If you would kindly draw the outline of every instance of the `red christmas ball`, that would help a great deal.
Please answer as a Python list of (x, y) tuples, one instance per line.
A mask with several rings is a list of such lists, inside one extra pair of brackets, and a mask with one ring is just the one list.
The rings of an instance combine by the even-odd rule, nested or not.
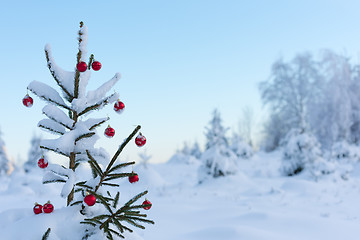
[(100, 70), (102, 65), (101, 64), (99, 61), (94, 61), (92, 64), (92, 69), (95, 71), (99, 71)]
[(35, 205), (33, 209), (33, 210), (35, 214), (39, 214), (42, 213), (42, 209), (43, 209), (42, 205), (41, 205), (37, 203), (35, 203)]
[[(130, 183), (134, 183), (138, 181), (139, 181), (139, 179), (138, 174), (135, 173), (135, 175), (131, 176), (129, 176), (129, 181)], [(133, 172), (131, 172), (133, 173), (135, 172)]]
[(39, 167), (44, 169), (45, 168), (48, 166), (48, 161), (46, 159), (42, 158), (41, 157), (38, 161), (38, 165)]
[(115, 135), (115, 131), (111, 126), (110, 128), (110, 124), (105, 130), (104, 134), (105, 134), (106, 137), (111, 138)]
[(96, 203), (96, 199), (94, 195), (90, 194), (91, 195), (87, 195), (84, 199), (84, 201), (88, 206), (92, 206)]
[(142, 204), (142, 205), (146, 205), (150, 204), (150, 206), (148, 206), (144, 207), (145, 210), (149, 210), (152, 206), (152, 203), (148, 200), (146, 199)]
[(140, 132), (139, 134), (136, 138), (135, 140), (135, 144), (139, 147), (141, 147), (145, 145), (146, 141), (145, 135), (144, 137)]
[(49, 200), (46, 204), (44, 204), (43, 208), (43, 212), (45, 213), (49, 213), (53, 212), (54, 208), (54, 207), (50, 202)]
[(120, 113), (122, 113), (124, 111), (125, 105), (124, 103), (119, 100), (116, 100), (118, 101), (114, 104), (114, 108), (115, 112)]
[(33, 99), (27, 94), (22, 100), (24, 106), (29, 107), (31, 107), (33, 104)]
[(77, 65), (78, 66), (76, 66), (78, 71), (81, 72), (85, 72), (87, 69), (87, 65), (84, 61), (80, 61)]

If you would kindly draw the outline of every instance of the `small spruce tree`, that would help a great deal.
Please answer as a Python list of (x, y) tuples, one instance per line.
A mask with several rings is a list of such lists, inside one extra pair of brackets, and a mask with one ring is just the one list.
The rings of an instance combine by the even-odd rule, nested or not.
[[(108, 239), (112, 239), (116, 236), (124, 238), (123, 231), (133, 231), (128, 225), (144, 229), (143, 223), (155, 223), (147, 219), (147, 215), (140, 212), (141, 209), (149, 209), (152, 205), (147, 201), (140, 205), (136, 202), (148, 192), (146, 191), (140, 193), (119, 207), (119, 198), (120, 194), (117, 190), (119, 186), (115, 180), (136, 175), (130, 172), (123, 172), (124, 167), (133, 165), (134, 162), (117, 163), (117, 159), (127, 144), (134, 138), (141, 128), (139, 124), (132, 132), (120, 145), (112, 158), (103, 148), (95, 148), (94, 144), (100, 138), (95, 130), (110, 119), (108, 117), (98, 118), (87, 118), (91, 113), (102, 108), (118, 99), (119, 95), (115, 93), (106, 96), (107, 92), (111, 90), (120, 77), (119, 73), (95, 90), (91, 91), (86, 90), (87, 85), (90, 78), (91, 68), (99, 71), (99, 62), (95, 64), (94, 55), (90, 56), (87, 65), (84, 61), (87, 57), (87, 28), (81, 21), (78, 40), (79, 46), (76, 60), (77, 64), (75, 71), (65, 71), (56, 64), (52, 56), (50, 45), (45, 45), (45, 53), (48, 67), (55, 81), (61, 90), (61, 95), (53, 88), (43, 83), (36, 81), (31, 82), (28, 86), (29, 90), (43, 100), (48, 103), (42, 110), (47, 119), (41, 120), (37, 126), (58, 136), (56, 139), (48, 139), (40, 141), (40, 148), (64, 156), (68, 159), (68, 167), (50, 163), (46, 169), (48, 170), (43, 179), (43, 183), (50, 183), (59, 182), (64, 184), (60, 195), (67, 199), (67, 206), (79, 205), (79, 210), (84, 217), (81, 223), (88, 225), (83, 240), (102, 230)], [(94, 195), (97, 204), (103, 205), (101, 212), (92, 209), (84, 199), (89, 195)], [(82, 165), (90, 166), (92, 178), (82, 179), (77, 170)]]
[(306, 172), (316, 179), (322, 175), (331, 173), (335, 170), (333, 164), (327, 161), (322, 157), (322, 153), (320, 144), (314, 135), (307, 131), (306, 132), (303, 127), (302, 129), (292, 129), (286, 136), (282, 141), (283, 149), (282, 163), (281, 170), (284, 175), (291, 176)]
[(209, 123), (209, 127), (206, 127), (206, 131), (205, 135), (207, 139), (205, 150), (202, 154), (201, 157), (202, 166), (200, 168), (200, 178), (204, 177), (202, 173), (215, 177), (223, 176), (235, 173), (237, 171), (236, 156), (232, 151), (229, 146), (228, 140), (226, 136), (227, 129), (222, 125), (222, 120), (219, 112), (215, 109), (213, 113), (213, 116)]

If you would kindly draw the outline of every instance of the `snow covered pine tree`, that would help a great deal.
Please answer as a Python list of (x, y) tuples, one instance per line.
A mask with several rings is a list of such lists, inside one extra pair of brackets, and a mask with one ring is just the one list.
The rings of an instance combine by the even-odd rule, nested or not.
[(201, 156), (202, 165), (199, 169), (199, 177), (201, 182), (210, 175), (214, 178), (231, 174), (234, 174), (237, 170), (237, 157), (230, 148), (226, 134), (227, 129), (222, 126), (222, 120), (219, 112), (215, 109), (213, 113), (213, 117), (209, 123), (209, 127), (206, 127), (207, 131), (205, 134), (207, 139), (206, 148), (204, 152)]
[[(44, 107), (42, 111), (49, 118), (40, 121), (38, 127), (60, 136), (56, 139), (41, 140), (40, 147), (45, 150), (52, 151), (68, 158), (69, 166), (67, 167), (49, 163), (46, 173), (43, 178), (43, 183), (59, 182), (64, 183), (61, 193), (62, 197), (67, 198), (67, 206), (74, 206), (84, 216), (81, 222), (87, 226), (82, 239), (86, 239), (102, 230), (108, 239), (112, 239), (116, 236), (124, 238), (124, 231), (133, 232), (124, 223), (144, 229), (145, 227), (139, 223), (154, 223), (153, 221), (146, 219), (147, 215), (140, 213), (140, 209), (149, 209), (151, 205), (150, 201), (146, 200), (141, 204), (135, 204), (137, 200), (146, 195), (147, 191), (142, 192), (125, 203), (122, 207), (118, 208), (120, 193), (112, 191), (120, 186), (113, 180), (133, 176), (137, 173), (119, 172), (124, 167), (132, 165), (136, 162), (115, 163), (124, 148), (137, 133), (140, 129), (139, 124), (135, 129), (124, 141), (111, 159), (108, 153), (102, 148), (95, 148), (94, 144), (100, 138), (95, 130), (110, 118), (84, 118), (92, 111), (101, 109), (106, 105), (117, 101), (119, 96), (116, 92), (106, 97), (105, 95), (121, 77), (119, 73), (94, 91), (85, 91), (90, 77), (90, 69), (99, 70), (101, 66), (100, 62), (94, 61), (94, 55), (90, 56), (88, 64), (83, 61), (87, 54), (87, 28), (81, 21), (79, 33), (79, 45), (77, 57), (77, 66), (75, 71), (69, 72), (63, 70), (54, 62), (49, 44), (45, 46), (45, 51), (48, 67), (57, 84), (62, 91), (62, 96), (53, 88), (43, 83), (36, 81), (31, 82), (27, 87), (30, 91), (49, 104)], [(92, 172), (89, 179), (81, 179), (82, 175), (77, 174), (79, 166), (88, 164)], [(95, 210), (90, 207), (96, 203), (102, 205)], [(68, 111), (66, 115), (63, 110)]]

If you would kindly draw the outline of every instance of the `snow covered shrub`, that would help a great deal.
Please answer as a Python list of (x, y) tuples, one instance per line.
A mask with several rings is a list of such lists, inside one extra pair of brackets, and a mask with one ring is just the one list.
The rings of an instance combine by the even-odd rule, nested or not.
[(356, 162), (360, 160), (360, 148), (356, 146), (350, 144), (344, 141), (343, 141), (335, 143), (332, 147), (332, 158), (340, 161), (343, 160), (352, 162)]
[(340, 176), (342, 179), (347, 180), (349, 176), (349, 174), (353, 171), (355, 163), (359, 162), (360, 158), (360, 148), (357, 146), (351, 145), (344, 141), (340, 141), (342, 142), (337, 142), (332, 146), (331, 157), (332, 161), (337, 165), (336, 170), (336, 171)]
[(305, 132), (299, 129), (292, 129), (286, 136), (282, 143), (283, 147), (282, 168), (283, 173), (288, 176), (292, 176), (300, 173), (306, 170), (314, 176), (319, 176), (323, 174), (327, 174), (333, 171), (333, 165), (322, 158), (322, 154), (319, 143), (315, 137), (311, 133)]
[(234, 134), (232, 138), (230, 149), (240, 158), (247, 159), (253, 156), (253, 151), (252, 147), (243, 140), (239, 135), (235, 134)]
[(214, 146), (206, 150), (202, 155), (201, 160), (203, 165), (201, 166), (200, 171), (209, 175), (213, 177), (218, 177), (233, 174), (237, 171), (237, 163), (236, 165), (237, 158), (235, 154), (231, 150), (225, 146), (218, 145), (220, 146)]
[(209, 123), (209, 127), (206, 127), (207, 132), (205, 134), (207, 138), (206, 148), (202, 155), (200, 159), (202, 164), (199, 170), (199, 175), (201, 179), (207, 176), (217, 177), (235, 173), (237, 170), (237, 163), (236, 165), (237, 158), (229, 146), (228, 141), (225, 135), (227, 130), (222, 126), (220, 114), (217, 110), (214, 110), (212, 119)]

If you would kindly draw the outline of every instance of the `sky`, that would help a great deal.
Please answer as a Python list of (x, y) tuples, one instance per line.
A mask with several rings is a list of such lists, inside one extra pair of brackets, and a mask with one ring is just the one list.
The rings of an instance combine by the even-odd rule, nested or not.
[[(142, 126), (142, 132), (147, 138), (146, 148), (138, 149), (132, 143), (123, 154), (125, 160), (137, 160), (139, 152), (147, 151), (152, 157), (151, 162), (164, 162), (186, 142), (191, 144), (197, 141), (203, 147), (205, 140), (204, 133), (212, 112), (216, 108), (220, 111), (224, 125), (236, 131), (244, 108), (248, 107), (253, 109), (256, 126), (254, 133), (255, 137), (261, 134), (261, 123), (266, 120), (266, 110), (262, 105), (258, 88), (259, 82), (269, 79), (272, 63), (281, 58), (289, 60), (299, 53), (307, 51), (315, 54), (325, 48), (348, 56), (358, 63), (360, 46), (360, 1), (313, 0), (293, 1), (242, 1), (230, 0), (218, 1), (206, 0), (156, 1), (147, 0), (127, 1), (13, 1), (0, 0), (0, 67), (0, 86), (1, 132), (9, 153), (20, 163), (26, 160), (31, 138), (34, 134), (41, 134), (45, 139), (52, 136), (36, 128), (38, 121), (46, 117), (40, 113), (45, 103), (33, 95), (34, 107), (25, 109), (21, 101), (25, 94), (27, 85), (34, 80), (44, 82), (56, 88), (55, 82), (48, 71), (44, 53), (44, 45), (50, 43), (55, 61), (63, 68), (70, 71), (76, 64), (78, 22), (83, 21), (88, 28), (88, 54), (93, 53), (103, 67), (99, 72), (93, 72), (88, 89), (93, 90), (118, 72), (122, 73), (122, 78), (115, 87), (126, 107), (125, 113), (117, 115), (110, 106), (99, 112), (97, 116), (109, 116), (111, 125), (117, 132), (113, 139), (101, 139), (97, 145), (107, 148), (111, 155), (138, 123)], [(105, 124), (97, 133), (105, 131)]]

